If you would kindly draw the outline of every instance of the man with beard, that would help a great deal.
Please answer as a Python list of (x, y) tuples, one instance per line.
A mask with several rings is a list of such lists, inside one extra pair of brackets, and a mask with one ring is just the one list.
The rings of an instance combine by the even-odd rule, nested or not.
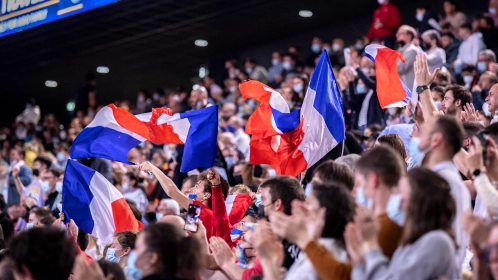
[(443, 101), (441, 102), (442, 110), (445, 115), (450, 115), (455, 116), (457, 120), (461, 120), (461, 113), (464, 109), (464, 108), (468, 103), (472, 103), (472, 96), (470, 92), (464, 87), (459, 85), (452, 85), (447, 88)]

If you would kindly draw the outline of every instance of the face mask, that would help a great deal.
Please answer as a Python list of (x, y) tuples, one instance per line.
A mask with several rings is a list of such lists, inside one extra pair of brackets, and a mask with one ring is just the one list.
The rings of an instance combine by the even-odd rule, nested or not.
[(251, 74), (253, 71), (253, 69), (251, 68), (245, 68), (245, 70), (247, 74)]
[(341, 50), (341, 46), (339, 44), (335, 43), (334, 43), (332, 47), (332, 50), (336, 52)]
[(291, 68), (290, 62), (283, 62), (283, 64), (282, 65), (285, 70), (290, 70)]
[(356, 89), (357, 93), (361, 94), (366, 93), (366, 89), (364, 85), (362, 84), (358, 84), (356, 87)]
[(38, 177), (39, 175), (39, 169), (33, 169), (32, 172), (33, 176), (34, 176)]
[(232, 227), (232, 230), (230, 234), (230, 237), (232, 241), (237, 241), (235, 240), (239, 239), (243, 232), (240, 230), (234, 227), (233, 229)]
[(260, 194), (256, 194), (256, 199), (255, 206), (259, 208), (257, 209), (259, 209), (262, 202), (262, 195)]
[(156, 212), (156, 221), (159, 221), (163, 216), (164, 218), (164, 214), (158, 212), (157, 214)]
[(385, 3), (385, 0), (378, 0), (379, 5), (381, 5)]
[(275, 66), (279, 64), (280, 62), (280, 60), (278, 59), (272, 59), (272, 65)]
[(227, 164), (228, 168), (229, 168), (235, 165), (236, 162), (234, 157), (224, 157), (225, 161)]
[(404, 47), (406, 43), (403, 41), (398, 41), (397, 43), (400, 48)]
[(225, 115), (221, 116), (221, 119), (226, 122), (228, 122), (231, 116), (223, 116)]
[(15, 133), (18, 140), (19, 139), (25, 139), (26, 137), (26, 133), (27, 135), (26, 129), (22, 128), (17, 128)]
[(160, 99), (160, 95), (158, 93), (154, 93), (153, 95), (153, 99), (154, 101), (158, 101)]
[(392, 116), (394, 116), (397, 112), (397, 108), (388, 108), (387, 110), (389, 115)]
[(356, 42), (355, 47), (357, 50), (362, 50), (363, 49), (363, 45), (359, 43), (357, 43)]
[(116, 249), (114, 248), (108, 248), (106, 256), (109, 261), (111, 262), (118, 263), (120, 259), (120, 257), (116, 257), (115, 255)]
[(417, 13), (416, 16), (417, 21), (421, 22), (423, 19), (424, 15), (422, 14)]
[(370, 209), (371, 209), (373, 205), (373, 201), (365, 197), (363, 187), (359, 187), (356, 192), (355, 200), (358, 205), (360, 205), (368, 207)]
[(238, 263), (238, 265), (242, 268), (247, 268), (248, 257), (246, 256), (243, 248), (238, 244), (237, 243), (236, 250), (236, 255)]
[(237, 90), (237, 87), (235, 86), (230, 86), (229, 89), (230, 92), (233, 93)]
[(438, 110), (441, 110), (442, 108), (442, 106), (441, 101), (435, 101), (435, 104)]
[(365, 67), (361, 67), (363, 68), (360, 68), (362, 72), (366, 75), (369, 75), (370, 71), (370, 68)]
[(67, 159), (64, 153), (60, 152), (58, 152), (56, 158), (57, 156), (57, 161), (60, 163), (64, 162)]
[(497, 11), (496, 8), (489, 8), (488, 11), (489, 13), (495, 15)]
[(305, 197), (308, 197), (311, 193), (313, 189), (313, 187), (311, 183), (308, 183), (305, 188)]
[(323, 50), (324, 50), (328, 53), (330, 53), (331, 49), (330, 47), (324, 47)]
[(469, 84), (472, 83), (473, 79), (474, 81), (474, 77), (473, 76), (465, 75), (464, 77), (463, 75), (463, 80), (465, 84)]
[(62, 193), (63, 185), (63, 183), (61, 182), (57, 182), (56, 185), (56, 191), (60, 193)]
[(46, 181), (42, 181), (41, 183), (41, 187), (44, 192), (46, 193), (50, 193), (51, 188), (50, 187), (48, 182)]
[(314, 53), (316, 53), (320, 52), (321, 48), (321, 45), (319, 44), (312, 44), (311, 48)]
[(399, 226), (403, 226), (405, 222), (405, 218), (406, 214), (405, 211), (400, 208), (401, 204), (401, 196), (398, 194), (392, 194), (389, 199), (387, 205), (387, 214), (389, 218)]
[(130, 188), (129, 184), (122, 184), (122, 187), (124, 192), (128, 192), (128, 191)]
[(34, 227), (34, 223), (27, 223), (26, 225), (26, 229), (32, 229)]
[(422, 49), (425, 51), (429, 50), (431, 48), (431, 44), (427, 42), (423, 41), (425, 42), (422, 42)]
[(463, 64), (461, 63), (455, 63), (454, 66), (454, 70), (455, 74), (461, 74), (462, 72)]
[(31, 104), (27, 104), (26, 103), (25, 108), (29, 110), (30, 109), (32, 108)]
[(487, 67), (485, 62), (481, 61), (479, 62), (478, 62), (477, 66), (477, 70), (482, 73), (486, 71), (487, 71)]
[(303, 89), (304, 88), (302, 84), (297, 84), (293, 86), (293, 90), (297, 93), (301, 92)]
[(412, 137), (409, 144), (409, 152), (410, 156), (413, 160), (413, 161), (417, 166), (421, 166), (423, 160), (426, 154), (426, 153), (430, 151), (429, 147), (428, 151), (422, 151), (419, 149), (419, 145), (422, 139), (418, 137)]
[(269, 177), (276, 177), (277, 175), (276, 171), (273, 169), (269, 169), (267, 170), (268, 172)]
[(132, 277), (134, 280), (138, 280), (142, 278), (142, 270), (136, 267), (136, 262), (138, 257), (135, 251), (136, 250), (132, 250), (129, 255), (127, 259), (127, 264), (126, 264), (128, 275)]
[(142, 96), (139, 96), (137, 99), (138, 102), (144, 102), (145, 100), (146, 99)]

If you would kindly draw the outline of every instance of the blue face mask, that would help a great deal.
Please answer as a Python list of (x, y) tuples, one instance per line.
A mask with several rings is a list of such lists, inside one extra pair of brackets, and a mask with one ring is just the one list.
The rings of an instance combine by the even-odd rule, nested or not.
[(62, 182), (57, 182), (56, 185), (56, 191), (60, 193), (62, 193), (62, 188), (63, 186)]
[(118, 263), (120, 259), (120, 257), (116, 257), (115, 255), (116, 249), (114, 248), (108, 248), (106, 255), (107, 259), (111, 262)]
[(301, 84), (297, 84), (293, 86), (293, 90), (297, 93), (301, 92), (303, 90), (304, 86)]
[(399, 226), (403, 226), (405, 222), (406, 215), (405, 211), (401, 209), (401, 203), (402, 197), (398, 194), (392, 194), (389, 199), (387, 205), (387, 214), (389, 218)]
[(417, 13), (416, 15), (416, 19), (420, 22), (423, 20), (424, 16), (424, 14), (421, 14)]
[(487, 72), (487, 67), (485, 62), (481, 61), (479, 62), (478, 62), (477, 66), (477, 70), (481, 73), (485, 72), (486, 70)]
[(370, 209), (371, 209), (373, 205), (373, 201), (365, 197), (363, 187), (359, 187), (356, 192), (355, 200), (358, 205), (360, 205), (368, 207)]
[(308, 183), (305, 188), (305, 197), (308, 197), (311, 193), (313, 189), (313, 187), (311, 183)]
[(34, 227), (34, 223), (27, 223), (26, 225), (26, 229), (32, 229)]
[(142, 277), (142, 270), (136, 267), (136, 262), (138, 257), (135, 251), (136, 250), (132, 250), (129, 255), (127, 259), (126, 270), (127, 271), (127, 275), (131, 276), (132, 278), (136, 280), (140, 280)]
[(363, 45), (359, 43), (357, 43), (356, 42), (355, 47), (357, 50), (362, 50), (363, 49)]
[(243, 232), (240, 230), (234, 227), (233, 229), (232, 227), (232, 230), (230, 234), (230, 237), (232, 241), (236, 241), (241, 236)]
[(319, 44), (312, 44), (311, 48), (314, 53), (316, 53), (320, 52), (321, 48), (321, 45)]
[(360, 94), (366, 93), (366, 89), (364, 84), (358, 84), (356, 87), (356, 92)]
[(259, 208), (262, 202), (262, 195), (260, 194), (256, 194), (256, 199), (255, 206)]
[(125, 192), (125, 193), (129, 191), (130, 187), (128, 184), (122, 184), (123, 191)]
[(277, 175), (276, 171), (273, 169), (268, 169), (268, 173), (269, 177), (276, 177)]
[(238, 265), (242, 268), (247, 268), (248, 257), (246, 256), (243, 248), (238, 244), (237, 243), (236, 250), (236, 255), (238, 263)]
[(248, 67), (248, 68), (245, 69), (245, 70), (247, 74), (251, 74), (253, 71), (253, 69)]
[(164, 218), (164, 214), (160, 213), (156, 213), (156, 221), (159, 221), (163, 216)]
[(423, 160), (427, 152), (422, 151), (419, 149), (419, 145), (422, 139), (418, 137), (412, 137), (409, 144), (409, 153), (415, 165), (420, 166), (421, 166)]
[(227, 164), (228, 168), (229, 168), (235, 165), (236, 163), (236, 161), (234, 157), (230, 157), (226, 156), (228, 157), (224, 157), (225, 161)]
[(42, 181), (41, 183), (41, 187), (44, 192), (46, 193), (50, 193), (51, 188), (50, 187), (48, 182), (46, 181)]

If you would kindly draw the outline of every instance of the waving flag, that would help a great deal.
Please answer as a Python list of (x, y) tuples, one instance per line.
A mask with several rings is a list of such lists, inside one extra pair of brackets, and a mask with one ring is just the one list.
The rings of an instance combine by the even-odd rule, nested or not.
[(364, 53), (368, 57), (376, 64), (376, 78), (377, 88), (376, 90), (381, 108), (398, 107), (404, 107), (411, 98), (412, 94), (408, 87), (400, 79), (397, 69), (397, 60), (399, 59), (404, 63), (404, 59), (401, 53), (381, 45), (373, 44), (366, 46)]
[(281, 95), (273, 89), (256, 81), (245, 82), (239, 85), (243, 98), (256, 98), (261, 104), (249, 119), (246, 127), (246, 132), (252, 135), (251, 141), (250, 162), (256, 164), (270, 164), (279, 175), (288, 175), (295, 176), (313, 165), (344, 139), (345, 133), (342, 99), (326, 52), (322, 52), (316, 68), (311, 78), (310, 84), (301, 110), (290, 112), (287, 104)]
[(214, 163), (216, 151), (216, 144), (218, 123), (217, 114), (217, 105), (200, 110), (172, 115), (170, 111), (162, 108), (154, 109), (152, 112), (135, 116), (123, 109), (111, 104), (101, 109), (94, 119), (76, 138), (72, 146), (70, 154), (72, 159), (98, 157), (130, 164), (127, 158), (128, 152), (134, 147), (147, 140), (157, 144), (186, 144), (181, 168), (181, 172), (187, 172), (198, 167), (211, 167)]
[(62, 195), (62, 210), (65, 215), (65, 223), (72, 219), (80, 229), (98, 238), (104, 244), (110, 244), (115, 233), (128, 230), (135, 231), (143, 228), (143, 224), (136, 219), (121, 193), (108, 181), (99, 173), (73, 160), (68, 160), (65, 172)]

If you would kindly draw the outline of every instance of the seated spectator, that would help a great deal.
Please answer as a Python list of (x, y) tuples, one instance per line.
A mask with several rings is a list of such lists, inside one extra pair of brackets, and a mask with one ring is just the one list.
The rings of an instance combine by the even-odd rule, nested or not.
[(172, 215), (176, 215), (176, 216), (180, 215), (180, 207), (178, 203), (175, 200), (171, 199), (162, 199), (157, 209), (156, 218), (156, 220), (160, 220), (163, 216)]
[[(321, 39), (317, 37), (312, 38), (311, 47), (312, 52), (306, 59), (306, 66), (310, 66), (314, 67), (315, 65), (315, 60), (320, 54), (323, 48)], [(284, 64), (285, 62), (285, 56), (284, 58)]]
[(460, 44), (460, 41), (450, 32), (445, 32), (441, 34), (441, 45), (444, 50), (446, 54), (446, 67), (451, 67), (456, 60), (458, 56)]
[(245, 69), (246, 73), (250, 75), (251, 80), (256, 80), (266, 84), (268, 80), (268, 74), (267, 70), (263, 67), (257, 64), (256, 60), (252, 58), (246, 58), (245, 63)]
[(445, 17), (441, 19), (440, 24), (444, 31), (448, 31), (452, 33), (456, 38), (459, 33), (459, 28), (467, 22), (467, 18), (465, 14), (461, 12), (459, 7), (457, 5), (457, 1), (453, 0), (444, 0), (444, 7)]
[(482, 108), (485, 102), (486, 97), (488, 94), (492, 86), (498, 83), (498, 79), (497, 76), (492, 72), (488, 71), (483, 73), (482, 73), (480, 77), (477, 85), (473, 86), (472, 90), (472, 94), (473, 104), (476, 110), (482, 110)]
[(98, 260), (98, 262), (99, 266), (102, 271), (104, 276), (108, 277), (112, 274), (112, 278), (107, 278), (105, 279), (112, 280), (124, 280), (126, 279), (123, 270), (118, 264), (101, 259), (102, 260)]
[(416, 9), (416, 19), (420, 22), (418, 27), (418, 31), (419, 33), (423, 33), (428, 30), (433, 29), (438, 30), (436, 31), (441, 31), (442, 29), (438, 21), (438, 14), (433, 12), (425, 6), (421, 5), (418, 5)]
[(485, 49), (485, 45), (482, 36), (481, 32), (473, 32), (470, 24), (464, 24), (459, 27), (458, 35), (462, 42), (459, 48), (457, 59), (457, 63), (465, 65), (470, 65), (477, 66), (479, 56), (479, 52)]
[(483, 73), (490, 70), (490, 69), (489, 65), (492, 63), (496, 63), (496, 55), (492, 50), (488, 49), (481, 51), (479, 54), (478, 60), (477, 69), (479, 73)]
[(114, 263), (118, 263), (121, 268), (124, 269), (125, 275), (130, 275), (130, 269), (131, 269), (128, 265), (127, 261), (130, 256), (131, 251), (135, 249), (135, 243), (137, 238), (137, 234), (133, 232), (127, 231), (116, 233), (114, 237), (112, 242), (106, 252), (105, 258), (109, 261)]
[(26, 226), (27, 230), (34, 227), (41, 226), (40, 223), (41, 220), (47, 217), (52, 216), (52, 211), (49, 209), (45, 207), (38, 207), (40, 208), (35, 208), (30, 211), (29, 216), (28, 224)]
[(466, 104), (472, 103), (472, 96), (469, 91), (462, 86), (456, 85), (452, 85), (446, 89), (445, 96), (441, 104), (442, 106), (442, 111), (447, 115), (451, 115), (455, 116), (457, 120), (461, 120), (461, 112), (463, 111)]
[(426, 30), (422, 35), (422, 49), (426, 52), (427, 56), (427, 60), (430, 72), (433, 73), (436, 68), (440, 68), (446, 64), (446, 55), (444, 49), (440, 48), (441, 44), (441, 38), (439, 34), (436, 30)]

